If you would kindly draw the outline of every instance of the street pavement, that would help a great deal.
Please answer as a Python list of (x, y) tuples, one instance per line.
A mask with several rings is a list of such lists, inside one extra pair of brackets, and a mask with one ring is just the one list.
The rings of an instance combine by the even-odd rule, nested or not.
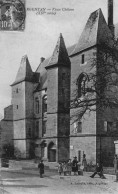
[(38, 169), (28, 169), (18, 170), (14, 169), (10, 170), (6, 169), (2, 169), (0, 173), (0, 194), (56, 194), (73, 194), (84, 193), (89, 194), (87, 193), (93, 194), (97, 193), (100, 194), (104, 193), (107, 194), (111, 193), (112, 194), (118, 193), (118, 182), (115, 182), (116, 177), (113, 175), (105, 175), (107, 179), (100, 179), (98, 175), (97, 174), (95, 178), (90, 178), (91, 173), (87, 172), (84, 172), (84, 176), (73, 176), (75, 175), (69, 176), (59, 176), (56, 170), (45, 170), (44, 178), (40, 178), (39, 175)]

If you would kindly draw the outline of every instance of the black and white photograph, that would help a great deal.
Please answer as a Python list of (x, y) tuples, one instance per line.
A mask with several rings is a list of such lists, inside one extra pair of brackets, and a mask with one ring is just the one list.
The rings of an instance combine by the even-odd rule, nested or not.
[(10, 0), (0, 0), (0, 194), (80, 194), (117, 194), (118, 192), (118, 1), (116, 0)]

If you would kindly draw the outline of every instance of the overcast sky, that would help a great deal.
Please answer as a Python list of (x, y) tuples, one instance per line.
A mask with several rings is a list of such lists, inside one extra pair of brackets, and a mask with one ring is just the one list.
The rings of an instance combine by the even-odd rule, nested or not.
[[(48, 58), (52, 53), (60, 33), (62, 33), (67, 47), (77, 42), (84, 26), (90, 14), (97, 9), (101, 8), (107, 21), (107, 0), (26, 0), (26, 8), (47, 8), (45, 9), (53, 8), (60, 9), (65, 8), (74, 9), (74, 11), (56, 11), (56, 15), (48, 15), (46, 14), (42, 15), (38, 15), (33, 11), (26, 11), (26, 26), (24, 32), (6, 32), (0, 31), (0, 114), (4, 115), (3, 114), (3, 109), (11, 104), (11, 89), (10, 84), (12, 84), (15, 79), (20, 63), (21, 59), (23, 55), (27, 54), (33, 71), (35, 71), (40, 62), (40, 58), (43, 57)], [(114, 0), (114, 23), (118, 23), (118, 1)]]

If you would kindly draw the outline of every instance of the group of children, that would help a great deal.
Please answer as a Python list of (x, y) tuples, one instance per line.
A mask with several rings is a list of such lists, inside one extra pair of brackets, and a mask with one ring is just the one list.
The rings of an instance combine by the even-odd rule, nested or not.
[(72, 169), (72, 164), (70, 159), (69, 158), (68, 162), (65, 162), (61, 163), (60, 161), (58, 168), (58, 172), (60, 176), (63, 172), (64, 176), (69, 175), (71, 175)]
[(71, 159), (70, 159), (66, 162), (61, 163), (61, 161), (58, 166), (58, 172), (60, 176), (63, 172), (64, 176), (69, 175), (71, 175), (71, 172), (73, 172), (75, 176), (76, 175), (78, 174), (78, 171), (81, 165), (82, 166), (83, 164), (83, 169), (81, 170), (86, 170), (87, 163), (86, 160), (86, 156), (83, 156), (83, 158), (82, 165), (79, 164), (77, 160), (77, 157), (74, 157), (73, 161), (71, 163)]

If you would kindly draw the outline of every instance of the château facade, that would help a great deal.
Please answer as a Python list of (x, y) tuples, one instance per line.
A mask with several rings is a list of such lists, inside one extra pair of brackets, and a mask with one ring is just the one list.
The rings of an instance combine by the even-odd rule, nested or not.
[[(91, 14), (79, 39), (78, 43), (68, 48), (66, 48), (62, 34), (59, 37), (52, 55), (49, 59), (44, 59), (42, 56), (40, 63), (35, 72), (33, 72), (27, 56), (22, 57), (19, 69), (15, 81), (11, 84), (12, 92), (12, 102), (10, 106), (5, 109), (4, 119), (1, 121), (2, 135), (2, 144), (10, 143), (14, 145), (14, 147), (20, 151), (22, 158), (32, 158), (37, 157), (42, 158), (50, 162), (64, 161), (77, 155), (78, 161), (82, 161), (83, 154), (86, 154), (87, 161), (90, 163), (94, 163), (102, 157), (105, 166), (112, 165), (115, 149), (114, 141), (118, 140), (118, 138), (108, 134), (109, 125), (115, 121), (108, 117), (100, 118), (95, 110), (89, 114), (85, 113), (84, 118), (75, 122), (71, 122), (71, 116), (74, 110), (70, 110), (70, 102), (74, 90), (78, 88), (79, 90), (78, 84), (81, 84), (86, 75), (90, 70), (90, 58), (95, 57), (95, 53), (97, 53), (98, 45), (105, 42), (106, 40), (114, 35), (117, 38), (118, 33), (117, 24), (114, 28), (113, 19), (113, 0), (108, 0), (108, 25), (100, 8)], [(78, 83), (74, 82), (79, 79)]]

